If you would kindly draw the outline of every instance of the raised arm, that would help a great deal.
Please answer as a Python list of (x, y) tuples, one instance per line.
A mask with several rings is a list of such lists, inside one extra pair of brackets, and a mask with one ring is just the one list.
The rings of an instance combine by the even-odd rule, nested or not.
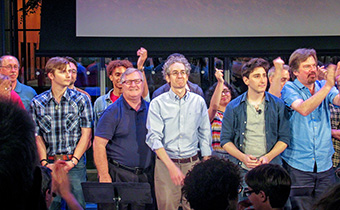
[(144, 64), (147, 58), (147, 50), (145, 48), (141, 47), (137, 52), (137, 56), (139, 56), (137, 63), (137, 69), (138, 69), (143, 72), (144, 82), (144, 89), (142, 95), (143, 98), (147, 97), (147, 96), (149, 93), (147, 81), (144, 69)]
[[(327, 71), (326, 80), (327, 78), (325, 85), (317, 92), (311, 97), (304, 101), (303, 99), (298, 99), (294, 101), (291, 105), (291, 109), (292, 108), (299, 113), (304, 116), (308, 115), (316, 109), (322, 102), (326, 97), (335, 83), (335, 74), (336, 66), (332, 64), (328, 66)], [(339, 95), (338, 95), (334, 98), (333, 103), (337, 105), (340, 105), (340, 100)]]
[(281, 81), (283, 68), (284, 62), (280, 57), (279, 57), (274, 60), (273, 59), (273, 63), (275, 68), (274, 74), (272, 77), (272, 78), (269, 90), (268, 92), (278, 97), (282, 96), (281, 95)]
[(210, 123), (214, 118), (218, 110), (221, 98), (221, 96), (223, 89), (224, 82), (223, 75), (223, 70), (216, 69), (215, 74), (215, 76), (217, 80), (217, 85), (213, 94), (210, 101), (210, 105), (208, 110), (209, 118)]

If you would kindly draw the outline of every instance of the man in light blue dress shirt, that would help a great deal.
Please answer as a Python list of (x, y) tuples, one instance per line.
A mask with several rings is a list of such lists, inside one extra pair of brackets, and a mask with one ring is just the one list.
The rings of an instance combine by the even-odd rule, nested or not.
[(26, 110), (29, 110), (31, 101), (37, 94), (35, 90), (31, 87), (23, 84), (18, 81), (17, 79), (19, 75), (20, 64), (17, 58), (11, 55), (5, 55), (0, 58), (0, 73), (9, 77), (9, 78), (12, 83), (12, 90), (14, 90), (20, 97), (24, 105)]
[(297, 78), (292, 82), (287, 82), (283, 88), (282, 93), (282, 98), (285, 102), (292, 110), (290, 121), (292, 134), (291, 145), (282, 153), (282, 157), (284, 164), (292, 179), (292, 186), (296, 188), (304, 188), (304, 195), (296, 196), (292, 198), (292, 206), (295, 210), (295, 204), (298, 209), (312, 209), (313, 204), (335, 181), (335, 175), (332, 166), (332, 156), (334, 152), (331, 135), (330, 115), (329, 104), (332, 103), (336, 105), (340, 105), (340, 98), (338, 90), (334, 87), (335, 81), (340, 82), (339, 69), (336, 70), (336, 66), (331, 64), (327, 70), (326, 80), (318, 81), (317, 60), (315, 49), (298, 49), (290, 56), (289, 63), (290, 69)]
[(203, 159), (207, 159), (211, 154), (211, 132), (207, 109), (204, 99), (200, 96), (194, 93), (187, 91), (185, 87), (188, 79), (188, 74), (190, 71), (190, 65), (185, 57), (179, 54), (169, 56), (163, 67), (163, 73), (167, 81), (171, 87), (169, 91), (155, 98), (150, 104), (147, 120), (147, 126), (148, 132), (146, 140), (147, 145), (157, 154), (155, 169), (155, 189), (158, 209), (167, 210), (178, 210), (182, 198), (182, 208), (186, 210), (190, 209), (189, 205), (182, 195), (181, 189), (185, 175), (199, 160), (197, 152), (199, 146)]

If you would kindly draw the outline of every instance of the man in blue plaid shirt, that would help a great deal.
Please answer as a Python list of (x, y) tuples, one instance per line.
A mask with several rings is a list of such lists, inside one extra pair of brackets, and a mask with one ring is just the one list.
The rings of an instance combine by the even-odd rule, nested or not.
[[(49, 167), (53, 172), (53, 162), (59, 159), (64, 160), (65, 164), (64, 169), (68, 172), (73, 194), (85, 210), (85, 202), (81, 186), (81, 182), (86, 181), (86, 161), (84, 155), (90, 144), (91, 134), (91, 128), (93, 117), (91, 103), (88, 97), (82, 93), (74, 90), (68, 89), (71, 79), (72, 72), (69, 63), (65, 58), (57, 57), (53, 57), (47, 63), (45, 69), (48, 76), (51, 81), (51, 89), (46, 91), (32, 99), (31, 104), (31, 111), (32, 117), (36, 125), (36, 142), (41, 165)], [(51, 205), (50, 209), (62, 209), (64, 204), (60, 197), (56, 197)]]

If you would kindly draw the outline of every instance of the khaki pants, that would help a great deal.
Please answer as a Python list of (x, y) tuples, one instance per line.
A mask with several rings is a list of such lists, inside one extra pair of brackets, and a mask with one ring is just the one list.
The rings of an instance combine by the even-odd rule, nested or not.
[[(156, 158), (155, 172), (154, 176), (155, 182), (155, 189), (157, 204), (159, 210), (177, 210), (182, 202), (182, 210), (189, 210), (191, 209), (189, 204), (184, 197), (181, 192), (182, 186), (176, 186), (172, 181), (168, 170), (164, 163), (160, 159)], [(199, 162), (198, 160), (192, 162), (186, 163), (179, 163), (181, 164), (175, 163), (175, 165), (183, 172), (184, 176), (195, 164)]]

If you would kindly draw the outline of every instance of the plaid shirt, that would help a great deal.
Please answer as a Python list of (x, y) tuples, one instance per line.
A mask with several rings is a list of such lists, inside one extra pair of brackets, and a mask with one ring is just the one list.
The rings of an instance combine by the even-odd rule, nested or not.
[[(330, 103), (331, 119), (331, 129), (340, 129), (340, 107), (337, 107), (331, 104)], [(333, 167), (337, 167), (339, 165), (340, 161), (340, 139), (339, 139), (332, 137), (333, 144), (335, 152), (332, 157), (333, 165)]]
[(60, 103), (57, 103), (52, 95), (51, 89), (33, 98), (31, 102), (31, 111), (32, 117), (36, 125), (35, 130), (37, 136), (42, 136), (45, 142), (47, 153), (50, 156), (58, 154), (73, 154), (73, 153), (82, 134), (81, 132), (81, 128), (91, 128), (93, 117), (92, 107), (90, 101), (87, 96), (75, 90), (67, 89), (61, 98)]

